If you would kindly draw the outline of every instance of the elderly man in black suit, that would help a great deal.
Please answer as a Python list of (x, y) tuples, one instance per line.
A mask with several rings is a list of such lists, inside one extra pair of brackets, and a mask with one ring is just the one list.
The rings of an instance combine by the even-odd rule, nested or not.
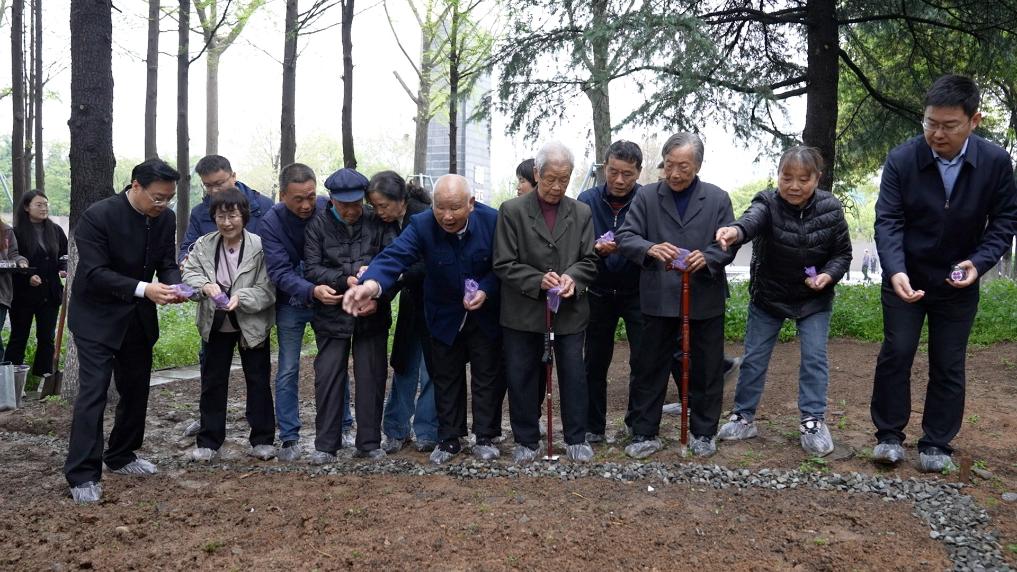
[[(168, 208), (173, 200), (179, 173), (160, 159), (150, 159), (133, 168), (130, 184), (123, 192), (93, 204), (81, 216), (74, 233), (79, 256), (69, 309), (68, 325), (74, 336), (79, 362), (79, 391), (74, 407), (68, 455), (63, 469), (75, 502), (98, 502), (101, 498), (102, 463), (118, 474), (155, 475), (157, 466), (134, 453), (143, 443), (152, 363), (152, 349), (160, 334), (156, 306), (185, 301), (172, 286), (182, 281), (175, 259), (175, 214)], [(119, 400), (107, 450), (103, 454), (103, 418), (108, 387), (114, 370)], [(155, 274), (160, 282), (152, 281)]]
[(663, 148), (664, 178), (657, 183), (643, 187), (633, 200), (627, 217), (617, 236), (621, 253), (640, 266), (640, 301), (645, 320), (638, 366), (631, 392), (633, 440), (625, 450), (631, 457), (644, 458), (663, 448), (658, 435), (675, 341), (680, 335), (681, 273), (667, 270), (672, 262), (679, 258), (679, 248), (689, 251), (685, 262), (690, 272), (690, 422), (692, 437), (690, 448), (696, 456), (710, 456), (716, 451), (715, 440), (722, 402), (724, 357), (723, 352), (725, 303), (728, 293), (725, 268), (734, 258), (734, 250), (725, 251), (713, 240), (717, 230), (733, 221), (732, 205), (728, 193), (714, 185), (701, 181), (697, 175), (703, 163), (704, 145), (696, 134), (678, 133), (669, 138)]

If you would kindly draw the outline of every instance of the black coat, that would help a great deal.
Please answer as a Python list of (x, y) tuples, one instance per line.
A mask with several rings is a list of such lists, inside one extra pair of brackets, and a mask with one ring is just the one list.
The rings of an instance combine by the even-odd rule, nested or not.
[[(320, 210), (308, 224), (305, 233), (304, 278), (316, 285), (328, 285), (340, 294), (347, 290), (347, 278), (357, 274), (361, 266), (367, 266), (373, 257), (394, 240), (397, 233), (396, 225), (385, 223), (366, 207), (362, 216), (351, 228), (353, 234), (337, 219), (331, 206)], [(342, 338), (386, 332), (391, 324), (391, 296), (382, 296), (378, 301), (377, 312), (365, 317), (357, 318), (344, 311), (341, 304), (326, 306), (315, 298), (312, 326), (317, 336)]]
[(154, 345), (159, 336), (158, 318), (155, 304), (147, 298), (133, 296), (139, 281), (151, 282), (156, 274), (165, 285), (181, 283), (180, 271), (175, 260), (176, 219), (174, 213), (168, 209), (155, 219), (142, 214), (129, 205), (126, 191), (92, 204), (80, 217), (74, 233), (78, 256), (68, 312), (68, 326), (75, 336), (102, 344), (115, 349), (120, 347), (135, 311), (140, 318), (148, 342)]
[[(805, 317), (817, 312), (831, 309), (834, 296), (834, 284), (839, 281), (847, 270), (853, 254), (849, 230), (840, 201), (827, 191), (818, 190), (803, 208), (796, 208), (781, 198), (775, 189), (757, 193), (743, 215), (732, 225), (741, 231), (743, 241), (753, 240), (753, 252), (749, 287), (752, 302), (774, 316), (795, 319)], [(818, 273), (827, 273), (834, 282), (818, 292), (805, 285), (806, 275), (804, 269), (813, 265)]]
[[(425, 347), (424, 355), (428, 356), (427, 346), (429, 337), (425, 321), (423, 294), (423, 284), (425, 273), (424, 261), (419, 261), (404, 272), (397, 283), (397, 287), (400, 293), (398, 315), (392, 349), (391, 364), (394, 371), (401, 374), (405, 372), (408, 360), (411, 358), (412, 340), (419, 340)], [(430, 206), (411, 197), (407, 202), (407, 208), (399, 234), (407, 228), (413, 215), (429, 210)]]
[(29, 266), (37, 269), (36, 273), (43, 282), (38, 286), (32, 286), (29, 281), (31, 274), (14, 274), (13, 279), (13, 299), (12, 306), (25, 307), (37, 307), (45, 305), (60, 306), (62, 302), (64, 286), (58, 272), (66, 270), (66, 261), (59, 258), (67, 254), (68, 243), (66, 235), (60, 226), (51, 221), (46, 226), (52, 228), (57, 237), (57, 252), (53, 253), (39, 246), (32, 227), (18, 233), (19, 252), (29, 260)]

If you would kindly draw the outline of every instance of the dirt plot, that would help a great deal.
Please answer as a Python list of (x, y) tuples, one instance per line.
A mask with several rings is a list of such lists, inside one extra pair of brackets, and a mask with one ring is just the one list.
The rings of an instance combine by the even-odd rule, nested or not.
[[(194, 442), (179, 433), (197, 413), (198, 381), (184, 381), (152, 389), (145, 453), (164, 466), (163, 474), (146, 480), (106, 474), (103, 504), (77, 508), (67, 496), (61, 471), (69, 422), (68, 404), (36, 404), (15, 413), (0, 413), (0, 524), (0, 569), (337, 569), (624, 569), (839, 570), (946, 569), (952, 567), (943, 544), (934, 540), (907, 502), (886, 502), (876, 495), (809, 490), (714, 489), (686, 483), (620, 482), (593, 477), (569, 481), (530, 477), (465, 480), (443, 475), (326, 475), (310, 472), (263, 473), (267, 465), (242, 457), (247, 428), (243, 420), (243, 382), (236, 375), (231, 385), (229, 437), (225, 462), (211, 467), (189, 466), (178, 461)], [(822, 461), (809, 459), (797, 445), (797, 343), (782, 344), (776, 349), (759, 415), (760, 437), (746, 442), (721, 444), (710, 464), (755, 470), (769, 468), (923, 478), (910, 463), (890, 471), (878, 469), (867, 458), (874, 443), (868, 409), (877, 345), (833, 339), (830, 344), (831, 379), (828, 421), (839, 450)], [(1017, 563), (1017, 504), (1001, 500), (1002, 492), (1017, 491), (1017, 344), (1005, 344), (969, 350), (966, 419), (956, 445), (965, 470), (942, 478), (966, 482), (966, 489), (989, 513), (1007, 559)], [(619, 343), (611, 373), (609, 408), (613, 431), (620, 428), (627, 396), (627, 348)], [(313, 397), (310, 361), (304, 359), (301, 388), (304, 445), (310, 445), (313, 431)], [(664, 463), (690, 463), (677, 454), (677, 417), (664, 416), (669, 447), (651, 460)], [(620, 441), (599, 446), (595, 462), (626, 462)], [(928, 360), (921, 353), (916, 360), (914, 395), (923, 395)], [(920, 431), (921, 399), (916, 399), (907, 444), (913, 443)], [(426, 463), (426, 456), (408, 449), (393, 457), (413, 463)], [(726, 390), (724, 407), (730, 407), (733, 383)], [(738, 355), (740, 347), (731, 345), (727, 354)], [(500, 448), (510, 453), (510, 438)]]

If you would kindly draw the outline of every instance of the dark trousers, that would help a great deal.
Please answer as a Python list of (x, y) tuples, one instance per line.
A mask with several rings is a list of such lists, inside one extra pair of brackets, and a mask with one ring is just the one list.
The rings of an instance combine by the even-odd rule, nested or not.
[[(141, 447), (144, 436), (152, 361), (152, 344), (147, 337), (136, 312), (130, 323), (120, 348), (115, 349), (80, 337), (74, 337), (78, 350), (79, 388), (74, 407), (68, 454), (64, 468), (66, 478), (72, 487), (91, 481), (98, 482), (101, 478), (101, 465), (103, 461), (111, 470), (120, 468), (137, 459), (134, 451)], [(116, 386), (119, 397), (113, 425), (105, 455), (103, 449), (103, 418), (111, 375), (115, 373)]]
[(924, 320), (928, 317), (929, 378), (922, 420), (923, 437), (917, 442), (920, 450), (936, 447), (952, 452), (950, 444), (961, 428), (965, 397), (965, 362), (967, 342), (977, 310), (979, 291), (977, 286), (962, 290), (927, 295), (917, 302), (909, 304), (898, 297), (891, 288), (884, 286), (882, 290), (882, 302), (884, 325), (884, 339), (876, 365), (870, 411), (879, 441), (894, 437), (903, 442), (911, 410), (911, 371)]
[(431, 350), (432, 380), (438, 420), (438, 440), (444, 440), (467, 436), (467, 400), (466, 363), (470, 364), (471, 381), (470, 390), (473, 419), (472, 430), (478, 439), (490, 439), (501, 435), (501, 417), (506, 388), (502, 359), (498, 341), (490, 339), (481, 329), (472, 315), (468, 315), (464, 325), (451, 346), (431, 337)]
[[(544, 353), (544, 334), (525, 332), (503, 327), (503, 345), (510, 409), (510, 420), (515, 442), (535, 448), (540, 440), (539, 426), (540, 412), (540, 385), (536, 381), (539, 376), (546, 380), (545, 365), (541, 359)], [(583, 357), (584, 332), (555, 336), (554, 355), (557, 366), (560, 404), (565, 444), (585, 443), (588, 398)]]
[[(200, 428), (196, 441), (198, 447), (218, 450), (226, 438), (226, 419), (228, 384), (234, 351), (241, 339), (241, 332), (225, 332), (211, 331), (207, 342), (201, 369)], [(269, 343), (267, 341), (255, 348), (246, 349), (241, 346), (239, 351), (246, 384), (246, 418), (250, 427), (249, 441), (252, 446), (274, 444), (275, 419), (270, 378), (271, 364)]]
[(318, 354), (314, 362), (315, 375), (316, 423), (315, 448), (320, 451), (333, 453), (341, 447), (341, 438), (345, 389), (349, 382), (348, 362), (352, 349), (355, 390), (355, 412), (357, 423), (356, 448), (362, 452), (380, 448), (382, 419), (387, 372), (387, 332), (383, 331), (374, 334), (362, 335), (355, 334), (353, 338), (317, 337)]
[(25, 352), (33, 320), (36, 325), (36, 351), (33, 362), (32, 374), (38, 376), (52, 372), (53, 361), (55, 349), (54, 342), (55, 330), (60, 306), (52, 304), (41, 304), (37, 305), (15, 305), (10, 309), (11, 331), (5, 356), (6, 360), (16, 364), (24, 363)]
[[(630, 349), (629, 360), (629, 396), (635, 379), (634, 373), (638, 362), (637, 348), (641, 347), (642, 332), (644, 327), (638, 291), (627, 293), (616, 292), (598, 293), (591, 290), (588, 297), (590, 309), (590, 318), (585, 337), (585, 367), (589, 398), (588, 402), (587, 429), (590, 433), (601, 434), (606, 433), (607, 395), (607, 375), (613, 356), (616, 329), (619, 319), (624, 319)], [(630, 399), (625, 418), (629, 419), (632, 407)]]
[[(633, 408), (632, 427), (634, 434), (650, 437), (658, 435), (669, 375), (672, 371), (675, 339), (680, 339), (681, 318), (643, 315), (645, 326), (641, 342), (639, 367), (630, 397)], [(723, 385), (724, 315), (702, 320), (690, 320), (689, 420), (691, 433), (699, 437), (713, 437), (716, 433), (722, 405)]]

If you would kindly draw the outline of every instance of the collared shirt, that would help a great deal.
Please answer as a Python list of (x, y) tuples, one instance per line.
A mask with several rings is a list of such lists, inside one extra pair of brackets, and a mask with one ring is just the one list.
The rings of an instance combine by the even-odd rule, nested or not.
[(941, 175), (945, 189), (946, 199), (949, 200), (951, 196), (958, 176), (961, 170), (970, 138), (965, 140), (961, 150), (953, 159), (949, 160), (943, 158), (933, 150), (932, 152), (938, 169)]

